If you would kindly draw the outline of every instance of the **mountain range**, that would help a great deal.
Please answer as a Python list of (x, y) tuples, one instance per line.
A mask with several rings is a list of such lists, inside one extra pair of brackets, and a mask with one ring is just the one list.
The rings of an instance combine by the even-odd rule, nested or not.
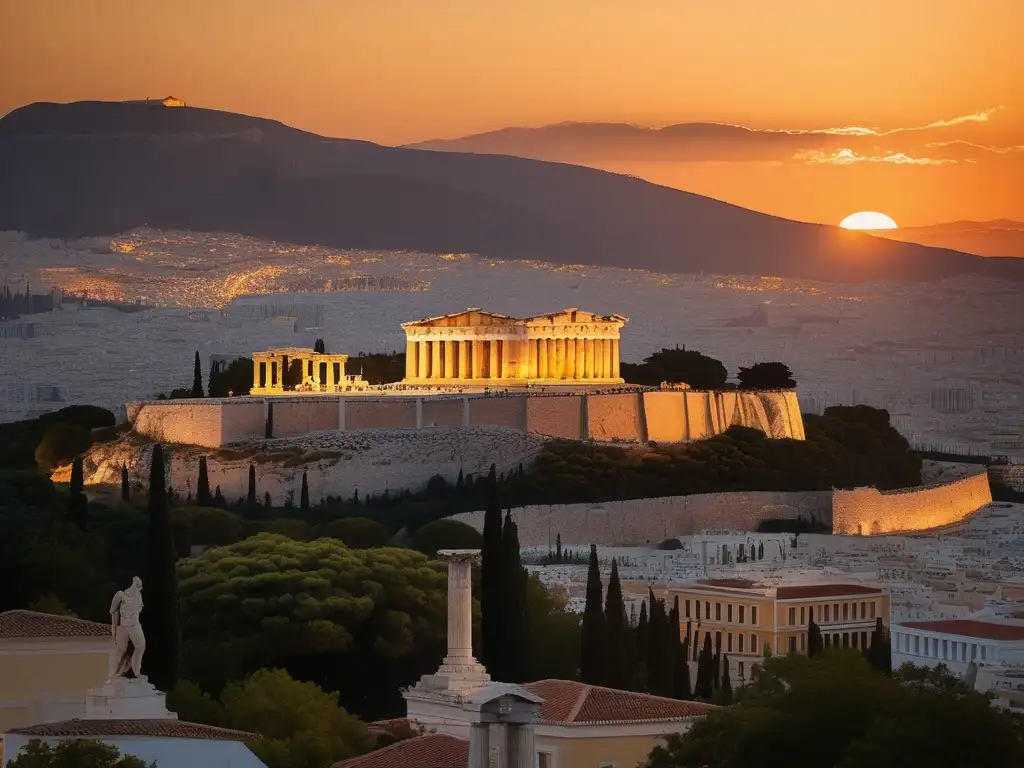
[(1024, 257), (1024, 223), (1005, 219), (984, 222), (962, 221), (943, 223), (927, 226), (906, 227), (877, 233), (886, 238), (961, 251), (982, 256), (1001, 256)]
[(295, 243), (317, 243), (341, 248), (476, 253), (490, 257), (685, 272), (766, 275), (838, 281), (939, 279), (973, 272), (1024, 280), (1024, 261), (987, 258), (774, 217), (701, 196), (594, 169), (516, 157), (381, 146), (361, 141), (326, 138), (270, 120), (208, 109), (102, 102), (78, 102), (69, 104), (37, 103), (15, 110), (0, 119), (0, 228), (42, 237), (104, 236), (137, 227), (229, 232)]

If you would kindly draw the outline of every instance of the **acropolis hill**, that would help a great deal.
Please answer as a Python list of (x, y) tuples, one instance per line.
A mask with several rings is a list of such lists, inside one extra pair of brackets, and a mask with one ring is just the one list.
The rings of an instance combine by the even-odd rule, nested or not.
[[(266, 436), (269, 422), (273, 438), (290, 438), (321, 431), (486, 427), (498, 427), (563, 439), (614, 442), (683, 442), (708, 438), (736, 425), (757, 428), (772, 438), (805, 438), (795, 391), (697, 391), (684, 388), (645, 388), (625, 386), (619, 374), (619, 333), (629, 320), (619, 315), (599, 316), (572, 308), (556, 313), (520, 319), (474, 309), (403, 324), (406, 335), (406, 378), (399, 384), (372, 386), (345, 371), (347, 356), (293, 348), (254, 353), (253, 396), (128, 403), (127, 416), (135, 432), (152, 440), (213, 448)], [(297, 368), (301, 375), (295, 389), (285, 390), (284, 374)]]

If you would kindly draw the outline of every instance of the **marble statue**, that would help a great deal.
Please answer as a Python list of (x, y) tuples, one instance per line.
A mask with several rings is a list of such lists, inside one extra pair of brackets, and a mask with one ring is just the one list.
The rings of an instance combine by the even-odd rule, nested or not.
[[(109, 658), (109, 680), (126, 676), (129, 668), (135, 678), (141, 677), (141, 667), (143, 655), (145, 651), (145, 638), (140, 622), (140, 615), (143, 608), (142, 589), (142, 580), (136, 576), (128, 588), (115, 594), (110, 608), (113, 643)], [(132, 651), (127, 650), (130, 642)]]

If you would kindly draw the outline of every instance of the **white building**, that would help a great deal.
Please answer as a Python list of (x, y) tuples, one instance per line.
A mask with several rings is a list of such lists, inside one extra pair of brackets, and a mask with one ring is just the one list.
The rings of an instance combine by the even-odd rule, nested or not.
[(892, 625), (892, 665), (896, 668), (906, 662), (931, 667), (944, 664), (954, 673), (963, 676), (972, 660), (979, 669), (977, 681), (979, 689), (992, 672), (1005, 676), (1018, 667), (1024, 668), (1024, 622), (1011, 622), (1003, 620), (952, 619), (906, 622)]

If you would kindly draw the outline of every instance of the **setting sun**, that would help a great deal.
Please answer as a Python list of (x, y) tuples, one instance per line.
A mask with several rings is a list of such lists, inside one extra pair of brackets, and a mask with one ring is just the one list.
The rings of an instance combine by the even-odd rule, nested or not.
[(896, 229), (899, 227), (892, 218), (885, 214), (872, 211), (859, 211), (848, 216), (839, 224), (843, 228), (854, 230), (879, 230)]

